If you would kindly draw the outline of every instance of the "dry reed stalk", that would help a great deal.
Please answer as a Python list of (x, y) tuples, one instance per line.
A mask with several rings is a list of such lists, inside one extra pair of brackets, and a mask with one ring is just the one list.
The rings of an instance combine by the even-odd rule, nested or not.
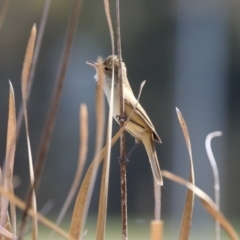
[[(122, 225), (122, 240), (127, 240), (128, 238), (128, 227), (127, 216), (128, 218), (127, 211), (127, 189), (126, 158), (126, 149), (125, 132), (123, 132), (120, 138), (120, 159), (121, 159), (120, 163), (121, 191), (121, 203)], [(117, 36), (117, 43), (119, 66), (118, 76), (119, 87), (120, 109), (120, 116), (123, 120), (124, 118), (124, 109), (123, 88), (122, 69), (121, 62), (122, 56), (121, 43), (120, 22), (120, 5), (119, 0), (116, 0), (116, 14)], [(123, 126), (124, 122), (120, 120), (120, 128)]]

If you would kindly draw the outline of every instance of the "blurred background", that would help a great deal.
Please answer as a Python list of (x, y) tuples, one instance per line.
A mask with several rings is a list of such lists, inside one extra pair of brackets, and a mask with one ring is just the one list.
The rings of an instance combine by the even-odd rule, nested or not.
[[(189, 160), (185, 142), (177, 118), (175, 107), (179, 108), (187, 123), (191, 139), (196, 178), (196, 185), (213, 198), (213, 178), (205, 147), (205, 137), (212, 131), (222, 131), (224, 136), (213, 139), (212, 146), (220, 172), (221, 194), (221, 210), (234, 225), (239, 228), (240, 200), (239, 182), (240, 178), (240, 54), (240, 3), (236, 0), (201, 0), (193, 1), (133, 0), (121, 0), (121, 21), (122, 55), (127, 67), (129, 80), (136, 95), (143, 80), (148, 80), (142, 93), (140, 102), (147, 112), (162, 140), (162, 144), (156, 144), (157, 154), (162, 168), (173, 172), (187, 179), (189, 175)], [(89, 0), (83, 2), (78, 28), (73, 47), (53, 135), (38, 193), (38, 206), (40, 210), (50, 200), (55, 203), (49, 215), (56, 215), (61, 208), (71, 185), (77, 164), (79, 140), (79, 105), (86, 102), (89, 112), (89, 149), (87, 161), (87, 167), (93, 158), (96, 120), (95, 111), (95, 96), (96, 86), (94, 78), (95, 70), (86, 65), (86, 60), (96, 61), (98, 55), (104, 58), (111, 54), (110, 37), (102, 1)], [(21, 103), (21, 90), (20, 86), (21, 72), (26, 47), (31, 28), (34, 23), (39, 27), (44, 4), (44, 0), (12, 0), (0, 31), (0, 156), (2, 165), (5, 155), (9, 86), (7, 79), (11, 80), (15, 91), (17, 111)], [(50, 103), (64, 42), (69, 17), (73, 1), (64, 1), (52, 0), (39, 57), (32, 91), (29, 103), (29, 124), (33, 158), (35, 159)], [(153, 180), (147, 156), (142, 145), (131, 156), (127, 174), (128, 186), (128, 205), (129, 215), (138, 228), (148, 225), (148, 220), (153, 217)], [(166, 227), (172, 231), (173, 239), (177, 237), (186, 194), (186, 189), (165, 179), (162, 191), (162, 218), (166, 223)], [(25, 130), (23, 126), (17, 146), (14, 172), (21, 182), (15, 191), (18, 196), (25, 198), (29, 181), (29, 173)], [(119, 154), (119, 143), (112, 150), (108, 207), (109, 216), (120, 217), (120, 182), (118, 158)], [(200, 231), (200, 226), (213, 226), (209, 229), (210, 239), (214, 234), (214, 223), (196, 198), (193, 216), (193, 231)], [(94, 218), (97, 214), (100, 177), (98, 176), (89, 212)], [(133, 146), (135, 140), (127, 133), (127, 150)], [(113, 22), (115, 27), (115, 6), (112, 1), (111, 6)], [(0, 0), (0, 12), (7, 1)], [(114, 123), (113, 134), (118, 130), (118, 125)]]

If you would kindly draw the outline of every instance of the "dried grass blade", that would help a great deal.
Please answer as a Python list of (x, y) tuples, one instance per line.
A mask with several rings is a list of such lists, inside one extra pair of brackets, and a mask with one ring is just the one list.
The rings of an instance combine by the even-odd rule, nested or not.
[[(109, 182), (110, 157), (111, 153), (111, 144), (110, 142), (112, 134), (112, 124), (113, 102), (113, 94), (114, 96), (113, 88), (111, 88), (109, 107), (108, 122), (107, 130), (106, 143), (106, 154), (104, 158), (104, 162), (103, 166), (101, 184), (99, 200), (98, 213), (97, 228), (96, 239), (103, 239), (105, 234), (106, 223), (107, 205), (108, 188)], [(113, 29), (112, 22), (109, 5), (109, 1), (108, 0), (104, 0), (104, 5), (108, 26), (111, 40), (112, 50), (112, 55), (114, 55), (114, 33)], [(112, 74), (112, 85), (113, 87), (114, 75), (114, 67), (113, 65)], [(103, 75), (101, 77), (103, 80)]]
[[(211, 142), (212, 138), (220, 136), (222, 136), (222, 132), (218, 131), (214, 132), (213, 132), (207, 135), (205, 142), (205, 146), (209, 161), (211, 165), (213, 173), (214, 181), (214, 189), (215, 199), (215, 203), (217, 206), (219, 210), (220, 208), (220, 185), (219, 174), (217, 164), (213, 154), (211, 146)], [(216, 220), (215, 222), (215, 240), (220, 240), (220, 226), (218, 222)]]
[[(107, 198), (108, 194), (109, 176), (110, 162), (111, 148), (112, 125), (113, 101), (113, 98), (114, 92), (112, 87), (111, 89), (109, 106), (108, 125), (106, 139), (106, 154), (104, 158), (104, 162), (103, 166), (101, 184), (100, 193), (99, 206), (98, 213), (97, 228), (96, 239), (103, 239), (105, 235), (106, 220), (107, 206)], [(112, 49), (112, 55), (114, 55), (115, 48), (114, 43), (114, 34), (111, 17), (109, 5), (109, 1), (108, 0), (104, 0), (104, 4), (105, 12), (109, 29), (110, 36)], [(111, 86), (113, 86), (114, 76), (114, 68), (113, 66), (112, 73), (112, 82)], [(103, 77), (102, 73), (100, 73), (101, 77), (103, 81)], [(100, 72), (104, 72), (103, 71), (102, 68)]]
[[(8, 117), (7, 136), (6, 153), (3, 174), (3, 188), (13, 193), (13, 185), (12, 181), (13, 175), (14, 160), (16, 147), (16, 115), (15, 100), (14, 91), (11, 83), (9, 80), (9, 106)], [(8, 215), (8, 209), (9, 201), (5, 196), (1, 196), (1, 214), (0, 225), (7, 229), (7, 230), (12, 231)], [(12, 222), (13, 232), (15, 228), (16, 230), (16, 217), (15, 208), (14, 204), (11, 204), (11, 208)]]
[(191, 183), (184, 179), (168, 171), (164, 170), (163, 169), (162, 173), (164, 177), (169, 179), (182, 185), (187, 187), (189, 190), (193, 191), (195, 195), (197, 195), (204, 207), (210, 214), (213, 218), (219, 222), (222, 227), (232, 240), (239, 240), (239, 237), (237, 233), (230, 223), (218, 209), (218, 208), (211, 198), (204, 192), (200, 189)]
[[(101, 58), (98, 58), (97, 62), (98, 64), (97, 68), (98, 80), (96, 95), (96, 135), (95, 152), (95, 156), (99, 153), (101, 149), (103, 144), (104, 130), (105, 116), (104, 97), (103, 87), (104, 75), (103, 69), (101, 64), (102, 60)], [(111, 136), (110, 139), (111, 141)]]
[[(80, 137), (79, 156), (78, 165), (74, 180), (67, 197), (56, 222), (57, 225), (60, 225), (74, 196), (77, 190), (80, 180), (81, 179), (83, 170), (85, 165), (88, 147), (88, 114), (87, 107), (85, 104), (81, 104), (80, 110), (80, 114), (79, 118), (80, 122)], [(51, 233), (50, 238), (50, 240), (53, 236)]]
[(0, 227), (0, 236), (5, 238), (2, 239), (6, 240), (9, 239), (13, 239), (13, 237), (14, 235), (9, 231), (5, 228), (1, 226)]
[(31, 65), (34, 51), (36, 36), (37, 33), (36, 24), (34, 24), (31, 30), (30, 36), (28, 42), (23, 65), (21, 81), (22, 92), (23, 100), (26, 102), (28, 90), (28, 82)]
[(37, 189), (40, 179), (45, 161), (46, 155), (48, 151), (53, 130), (55, 123), (58, 108), (61, 96), (65, 77), (72, 47), (73, 42), (77, 27), (80, 14), (81, 4), (82, 6), (82, 0), (76, 0), (73, 2), (73, 6), (68, 26), (64, 49), (62, 58), (60, 66), (60, 71), (56, 80), (56, 83), (48, 115), (42, 137), (36, 161), (35, 172), (35, 179), (33, 187), (29, 189), (26, 200), (27, 206), (23, 214), (22, 220), (21, 222), (19, 236), (22, 237), (23, 233), (26, 223), (26, 218), (28, 209), (31, 205), (31, 198), (33, 189)]
[[(107, 204), (108, 189), (109, 181), (110, 158), (111, 152), (111, 146), (110, 142), (112, 134), (112, 125), (113, 103), (114, 91), (113, 87), (111, 89), (109, 107), (108, 124), (106, 140), (106, 154), (104, 158), (104, 163), (102, 172), (101, 187), (100, 192), (99, 207), (98, 214), (97, 229), (96, 238), (99, 239), (103, 239), (105, 235), (106, 222)], [(110, 13), (109, 0), (104, 0), (104, 6), (110, 35), (112, 50), (112, 55), (116, 54), (115, 53), (114, 32), (112, 24), (111, 14)], [(115, 71), (113, 66), (112, 73), (112, 82), (111, 86), (113, 86), (114, 81), (114, 75)]]
[[(192, 217), (194, 202), (194, 192), (193, 192), (189, 190), (187, 192), (184, 210), (181, 224), (179, 238), (180, 240), (184, 240), (188, 239), (190, 231), (191, 225)], [(185, 121), (181, 113), (177, 107), (176, 109), (177, 115), (181, 126), (186, 143), (189, 155), (190, 161), (190, 171), (189, 182), (191, 182), (194, 186), (195, 182), (194, 171), (192, 155), (191, 144), (188, 129)]]
[[(29, 99), (32, 87), (35, 74), (36, 67), (39, 54), (41, 46), (43, 36), (46, 23), (48, 14), (50, 8), (51, 2), (51, 0), (45, 0), (43, 11), (40, 22), (39, 29), (36, 41), (34, 53), (32, 60), (31, 68), (30, 70), (28, 83), (27, 100), (26, 100), (28, 103), (28, 99)], [(19, 135), (19, 134), (23, 119), (24, 112), (23, 107), (23, 103), (22, 103), (19, 110), (17, 118), (17, 139)]]
[[(33, 186), (34, 182), (34, 173), (32, 156), (30, 140), (28, 124), (27, 102), (28, 88), (28, 82), (31, 66), (34, 50), (37, 31), (35, 23), (32, 28), (25, 55), (25, 57), (23, 66), (21, 83), (22, 91), (23, 105), (24, 115), (26, 134), (27, 141), (28, 155), (29, 167), (29, 171), (31, 186)], [(33, 240), (37, 240), (38, 236), (38, 229), (37, 218), (33, 218), (32, 229), (32, 238)], [(33, 209), (37, 214), (37, 207), (35, 191), (33, 189), (32, 198), (32, 203)]]
[[(104, 239), (105, 235), (106, 223), (107, 208), (108, 198), (109, 174), (110, 165), (111, 147), (112, 125), (113, 106), (113, 102), (111, 101), (108, 118), (108, 125), (106, 139), (106, 154), (104, 158), (102, 173), (101, 184), (99, 202), (98, 214), (97, 227), (96, 240), (100, 240)], [(103, 101), (103, 90), (102, 90), (104, 78), (103, 70), (101, 66), (99, 67), (102, 69), (98, 69), (100, 79), (99, 83), (102, 93), (102, 103)], [(113, 95), (113, 88), (112, 86), (111, 92), (111, 96), (110, 97), (112, 101)]]
[[(82, 226), (85, 218), (84, 217), (84, 212), (89, 200), (88, 201), (87, 195), (89, 190), (94, 168), (99, 165), (105, 156), (106, 154), (106, 145), (100, 152), (93, 160), (86, 173), (80, 188), (77, 198), (75, 202), (74, 210), (72, 216), (71, 224), (69, 234), (70, 237), (74, 239), (78, 239), (79, 236), (81, 236), (82, 232), (79, 226)], [(143, 81), (141, 85), (137, 102), (132, 112), (123, 126), (114, 136), (111, 141), (111, 146), (113, 146), (121, 135), (132, 116), (138, 104), (140, 96), (141, 96), (142, 89), (146, 81)]]
[[(36, 214), (31, 207), (29, 209), (27, 214), (31, 217), (36, 217), (39, 221), (40, 222), (47, 227), (53, 230), (62, 237), (66, 239), (75, 240), (77, 239), (69, 238), (69, 237), (67, 232), (60, 228), (52, 222), (46, 218), (41, 214), (38, 213)], [(19, 209), (24, 210), (25, 210), (26, 206), (26, 203), (9, 191), (4, 188), (5, 187), (0, 186), (0, 194), (5, 196), (11, 202), (15, 204)]]

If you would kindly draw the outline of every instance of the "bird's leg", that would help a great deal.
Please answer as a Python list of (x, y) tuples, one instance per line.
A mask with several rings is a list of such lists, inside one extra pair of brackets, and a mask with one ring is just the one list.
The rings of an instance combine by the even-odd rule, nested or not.
[(118, 157), (119, 166), (120, 165), (124, 164), (128, 164), (129, 160), (128, 161), (127, 157), (125, 162), (121, 157)]
[(125, 117), (124, 115), (123, 119), (120, 115), (116, 115), (116, 118), (119, 123), (121, 122), (125, 122), (127, 119), (126, 115)]
[(141, 141), (139, 140), (136, 141), (136, 142), (129, 152), (127, 153), (126, 157), (127, 161), (130, 156), (138, 146), (139, 145)]
[[(130, 156), (138, 146), (139, 145), (141, 141), (139, 140), (138, 140), (127, 154), (126, 157), (126, 163), (129, 163), (130, 160), (129, 159)], [(119, 164), (122, 164), (123, 162), (120, 156), (119, 158)]]

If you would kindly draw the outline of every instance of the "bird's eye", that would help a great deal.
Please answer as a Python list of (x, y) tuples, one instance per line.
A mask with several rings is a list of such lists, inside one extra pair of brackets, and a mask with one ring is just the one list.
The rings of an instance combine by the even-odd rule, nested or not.
[(108, 67), (104, 67), (105, 72), (106, 71), (110, 71), (110, 68)]

